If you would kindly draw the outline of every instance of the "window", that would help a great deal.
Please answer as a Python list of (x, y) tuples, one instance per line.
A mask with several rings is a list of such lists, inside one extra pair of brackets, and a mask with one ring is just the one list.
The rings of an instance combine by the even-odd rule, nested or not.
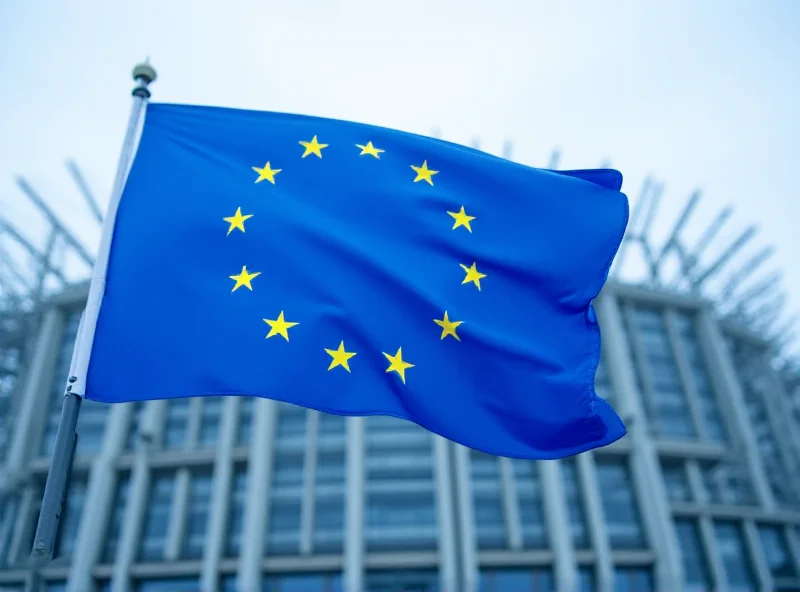
[(344, 446), (346, 431), (346, 418), (343, 416), (324, 413), (319, 413), (319, 447), (326, 449), (339, 447), (336, 445)]
[(77, 422), (76, 429), (78, 436), (76, 448), (76, 455), (97, 453), (102, 447), (110, 404), (93, 401), (84, 398), (82, 402)]
[(687, 584), (693, 585), (691, 590), (710, 590), (711, 586), (708, 566), (696, 523), (692, 520), (686, 519), (676, 519), (675, 526)]
[(365, 591), (372, 592), (438, 592), (439, 588), (438, 575), (436, 571), (430, 570), (402, 570), (390, 571), (367, 571), (365, 575)]
[(271, 492), (269, 506), (268, 529), (266, 550), (267, 554), (278, 555), (295, 554), (299, 553), (301, 512), (304, 470), (304, 446), (308, 411), (302, 408), (284, 403), (278, 403), (277, 429), (272, 479), (270, 486)]
[(588, 549), (591, 545), (581, 491), (577, 462), (574, 458), (565, 458), (560, 463), (563, 486), (573, 543), (576, 549)]
[(717, 442), (724, 442), (728, 439), (716, 395), (712, 387), (704, 357), (695, 330), (694, 321), (692, 317), (684, 313), (676, 314), (677, 330), (695, 389), (698, 396), (705, 426), (710, 439)]
[(293, 574), (267, 575), (264, 579), (264, 592), (339, 592), (343, 590), (341, 577), (339, 574), (327, 573), (311, 573), (307, 574)]
[(198, 443), (200, 448), (211, 448), (215, 446), (217, 442), (224, 397), (217, 396), (213, 397), (204, 397), (202, 400), (202, 406), (199, 431), (198, 434)]
[(130, 481), (129, 475), (124, 474), (120, 476), (117, 484), (113, 507), (109, 519), (108, 530), (104, 542), (102, 557), (103, 563), (113, 563), (115, 559), (122, 530), (125, 512), (127, 505)]
[(708, 496), (709, 503), (720, 504), (735, 504), (746, 505), (755, 503), (755, 497), (746, 472), (734, 457), (729, 460), (712, 463), (701, 463), (700, 468), (704, 487)]
[(162, 578), (160, 579), (145, 579), (137, 580), (134, 585), (134, 592), (196, 592), (199, 588), (199, 583), (197, 578)]
[(549, 568), (484, 568), (479, 573), (479, 592), (509, 592), (513, 591), (536, 592), (553, 592), (555, 588), (552, 573)]
[(240, 397), (239, 410), (239, 415), (237, 429), (236, 442), (238, 446), (245, 446), (250, 443), (254, 408), (255, 402), (255, 398), (251, 397)]
[(671, 502), (688, 502), (692, 501), (692, 496), (685, 468), (684, 462), (677, 460), (662, 460), (661, 467), (665, 486), (668, 497)]
[(313, 543), (315, 553), (322, 553), (339, 552), (343, 549), (345, 510), (344, 490), (345, 486), (345, 453), (343, 449), (331, 451), (318, 450), (318, 455), (315, 479), (315, 505)]
[(521, 523), (523, 543), (526, 548), (546, 548), (548, 543), (542, 504), (542, 498), (541, 485), (537, 469), (537, 464), (533, 461), (516, 459), (511, 461), (515, 478), (517, 494), (519, 502), (519, 518)]
[(306, 434), (307, 418), (307, 410), (303, 408), (285, 403), (278, 403), (278, 412), (277, 435), (276, 444), (279, 449), (295, 448), (299, 450), (302, 449)]
[(615, 570), (615, 592), (653, 592), (655, 589), (653, 581), (652, 573), (650, 568), (630, 567), (617, 567)]
[(59, 530), (55, 550), (54, 557), (67, 559), (72, 556), (74, 550), (88, 483), (85, 478), (79, 479), (72, 475), (67, 491), (63, 514), (59, 522)]
[(189, 413), (190, 399), (186, 398), (168, 399), (166, 405), (166, 411), (164, 423), (163, 444), (163, 449), (180, 449), (186, 447), (188, 417)]
[[(640, 378), (640, 384), (649, 385), (650, 389), (645, 389), (646, 408), (655, 434), (676, 439), (691, 439), (696, 437), (683, 386), (667, 331), (662, 311), (637, 306), (633, 309), (632, 318), (633, 327), (628, 326), (628, 332), (635, 331), (639, 340), (634, 342), (642, 345), (641, 357), (637, 356), (636, 363), (638, 373), (645, 374), (649, 380), (646, 382)], [(632, 351), (637, 352), (635, 346)]]
[[(156, 474), (152, 478), (140, 548), (140, 558), (145, 561), (160, 560), (163, 556), (170, 519), (170, 514), (174, 488), (174, 475)], [(146, 588), (150, 590), (154, 588)]]
[(365, 468), (366, 476), (365, 541), (367, 550), (424, 549), (435, 549), (438, 542), (437, 518), (435, 500), (434, 472), (431, 434), (414, 423), (396, 418), (374, 416), (366, 419), (366, 451)]
[(578, 570), (578, 577), (577, 579), (578, 583), (576, 592), (595, 592), (596, 586), (595, 570), (591, 567), (580, 567)]
[(782, 527), (776, 526), (760, 525), (758, 528), (763, 552), (766, 562), (769, 567), (770, 571), (775, 578), (785, 578), (798, 577), (798, 572), (793, 563), (785, 533)]
[(297, 554), (299, 550), (299, 535), (301, 515), (301, 500), (274, 500), (270, 507), (269, 520), (268, 553), (277, 555), (288, 554)]
[(191, 478), (188, 500), (188, 511), (182, 553), (183, 558), (201, 558), (203, 554), (212, 493), (212, 479), (210, 474), (194, 474)]
[(637, 504), (632, 486), (627, 460), (598, 459), (596, 465), (604, 515), (607, 525), (608, 534), (611, 547), (615, 549), (643, 549), (646, 545)]
[(479, 549), (492, 549), (505, 548), (507, 544), (507, 536), (500, 475), (499, 458), (494, 456), (477, 451), (470, 450), (470, 465), (473, 500), (473, 509), (478, 545)]
[(715, 532), (719, 557), (724, 566), (730, 591), (747, 591), (756, 589), (754, 574), (745, 545), (742, 531), (738, 523), (726, 521), (715, 523)]
[(769, 484), (777, 502), (780, 506), (796, 509), (800, 506), (800, 492), (796, 491), (792, 484), (791, 474), (784, 462), (775, 437), (766, 406), (766, 400), (774, 394), (767, 376), (763, 359), (764, 351), (737, 340), (731, 340), (731, 351), (745, 400), (745, 404)]
[(613, 404), (614, 395), (606, 365), (601, 358), (595, 377), (595, 388), (596, 392), (599, 396)]
[(247, 471), (246, 467), (236, 467), (233, 474), (231, 486), (231, 495), (229, 503), (229, 512), (227, 524), (227, 530), (225, 542), (225, 555), (231, 557), (238, 556), (240, 552), (245, 502), (247, 491)]

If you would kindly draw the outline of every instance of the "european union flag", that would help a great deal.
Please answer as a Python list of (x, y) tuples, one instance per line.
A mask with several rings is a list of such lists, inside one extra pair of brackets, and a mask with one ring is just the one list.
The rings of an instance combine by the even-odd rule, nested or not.
[(313, 117), (194, 106), (150, 104), (139, 147), (122, 196), (114, 228), (107, 279), (89, 367), (86, 398), (110, 402), (210, 395), (255, 395), (341, 415), (391, 415), (410, 420), (449, 439), (492, 454), (523, 458), (559, 458), (611, 443), (624, 435), (625, 427), (610, 406), (595, 393), (593, 384), (600, 353), (600, 334), (591, 303), (603, 285), (628, 221), (628, 205), (618, 172), (609, 170), (560, 173), (531, 168), (451, 143), (377, 127)]

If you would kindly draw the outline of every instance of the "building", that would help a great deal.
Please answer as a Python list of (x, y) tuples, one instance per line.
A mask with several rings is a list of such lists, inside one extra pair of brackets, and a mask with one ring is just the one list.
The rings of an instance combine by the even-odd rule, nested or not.
[[(85, 591), (330, 592), (341, 589), (378, 592), (459, 592), (713, 590), (800, 590), (800, 429), (797, 373), (778, 365), (775, 342), (748, 306), (728, 307), (698, 290), (696, 265), (684, 264), (684, 279), (696, 280), (691, 288), (666, 289), (658, 279), (660, 259), (648, 255), (651, 278), (637, 285), (611, 279), (595, 304), (603, 333), (603, 358), (596, 380), (598, 392), (611, 401), (628, 425), (629, 434), (615, 445), (559, 461), (534, 462), (492, 457), (443, 440), (410, 423), (390, 418), (342, 418), (260, 399), (228, 398), (183, 399), (111, 406), (85, 401), (81, 410), (76, 455), (53, 562), (38, 570), (31, 568), (28, 559), (75, 336), (87, 287), (70, 285), (17, 312), (28, 330), (12, 332), (10, 308), (4, 312), (6, 438), (3, 446), (0, 518), (0, 591), (65, 590)], [(626, 244), (649, 244), (633, 215)], [(676, 234), (662, 251), (683, 250)]]

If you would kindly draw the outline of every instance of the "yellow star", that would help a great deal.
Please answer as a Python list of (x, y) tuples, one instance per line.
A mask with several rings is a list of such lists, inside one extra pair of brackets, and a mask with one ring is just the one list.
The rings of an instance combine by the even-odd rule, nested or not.
[(243, 285), (252, 291), (251, 280), (261, 274), (261, 272), (252, 273), (248, 273), (246, 266), (243, 266), (241, 273), (237, 275), (228, 276), (237, 282), (231, 292), (234, 292)]
[(390, 366), (387, 368), (386, 373), (393, 371), (399, 375), (404, 384), (405, 382), (405, 370), (415, 366), (402, 360), (402, 348), (398, 348), (397, 353), (393, 356), (387, 353), (382, 352), (385, 357), (390, 361)]
[(269, 160), (263, 168), (255, 167), (251, 167), (255, 172), (259, 173), (259, 176), (254, 183), (258, 183), (266, 179), (274, 185), (275, 183), (275, 175), (282, 171), (279, 169), (271, 169)]
[(376, 159), (380, 159), (379, 154), (386, 150), (375, 148), (370, 140), (366, 145), (362, 145), (356, 144), (357, 147), (361, 149), (360, 155), (373, 155)]
[(432, 176), (439, 173), (439, 171), (430, 170), (427, 166), (427, 161), (425, 160), (420, 168), (413, 165), (410, 167), (418, 174), (414, 180), (416, 182), (423, 180), (427, 181), (433, 187)]
[(444, 316), (442, 320), (434, 319), (434, 322), (442, 328), (441, 340), (444, 340), (447, 335), (451, 335), (455, 338), (460, 341), (460, 337), (456, 334), (456, 328), (464, 322), (462, 321), (450, 321), (447, 311), (445, 311)]
[(311, 154), (315, 154), (320, 158), (322, 158), (321, 149), (328, 147), (328, 144), (322, 144), (318, 142), (316, 134), (310, 142), (302, 141), (298, 142), (306, 149), (302, 156), (302, 159)]
[(262, 319), (270, 326), (270, 330), (266, 337), (269, 338), (280, 334), (288, 343), (289, 340), (288, 329), (300, 324), (296, 322), (287, 322), (284, 318), (284, 313), (282, 310), (276, 320)]
[(464, 226), (470, 233), (471, 231), (470, 222), (477, 218), (474, 216), (470, 216), (465, 213), (464, 206), (461, 206), (460, 212), (447, 212), (450, 216), (454, 218), (455, 222), (452, 229), (454, 230), (460, 226)]
[(236, 228), (240, 229), (244, 233), (245, 231), (244, 222), (254, 215), (242, 215), (240, 206), (232, 217), (225, 217), (222, 219), (230, 224), (227, 234), (228, 235)]
[(357, 354), (354, 352), (346, 352), (345, 350), (343, 341), (341, 341), (337, 350), (327, 349), (324, 350), (333, 358), (328, 369), (329, 371), (337, 366), (341, 366), (350, 372), (348, 360)]
[(463, 264), (459, 264), (466, 273), (466, 275), (461, 284), (465, 284), (469, 282), (473, 282), (477, 287), (480, 292), (480, 279), (485, 278), (486, 274), (481, 273), (477, 270), (475, 261), (470, 268)]

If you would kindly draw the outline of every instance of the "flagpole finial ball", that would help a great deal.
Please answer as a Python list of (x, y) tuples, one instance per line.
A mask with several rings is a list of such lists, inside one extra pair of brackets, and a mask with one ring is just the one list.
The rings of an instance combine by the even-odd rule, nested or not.
[(142, 63), (135, 66), (132, 73), (133, 79), (136, 80), (142, 79), (146, 85), (154, 81), (157, 76), (156, 70), (148, 63)]

